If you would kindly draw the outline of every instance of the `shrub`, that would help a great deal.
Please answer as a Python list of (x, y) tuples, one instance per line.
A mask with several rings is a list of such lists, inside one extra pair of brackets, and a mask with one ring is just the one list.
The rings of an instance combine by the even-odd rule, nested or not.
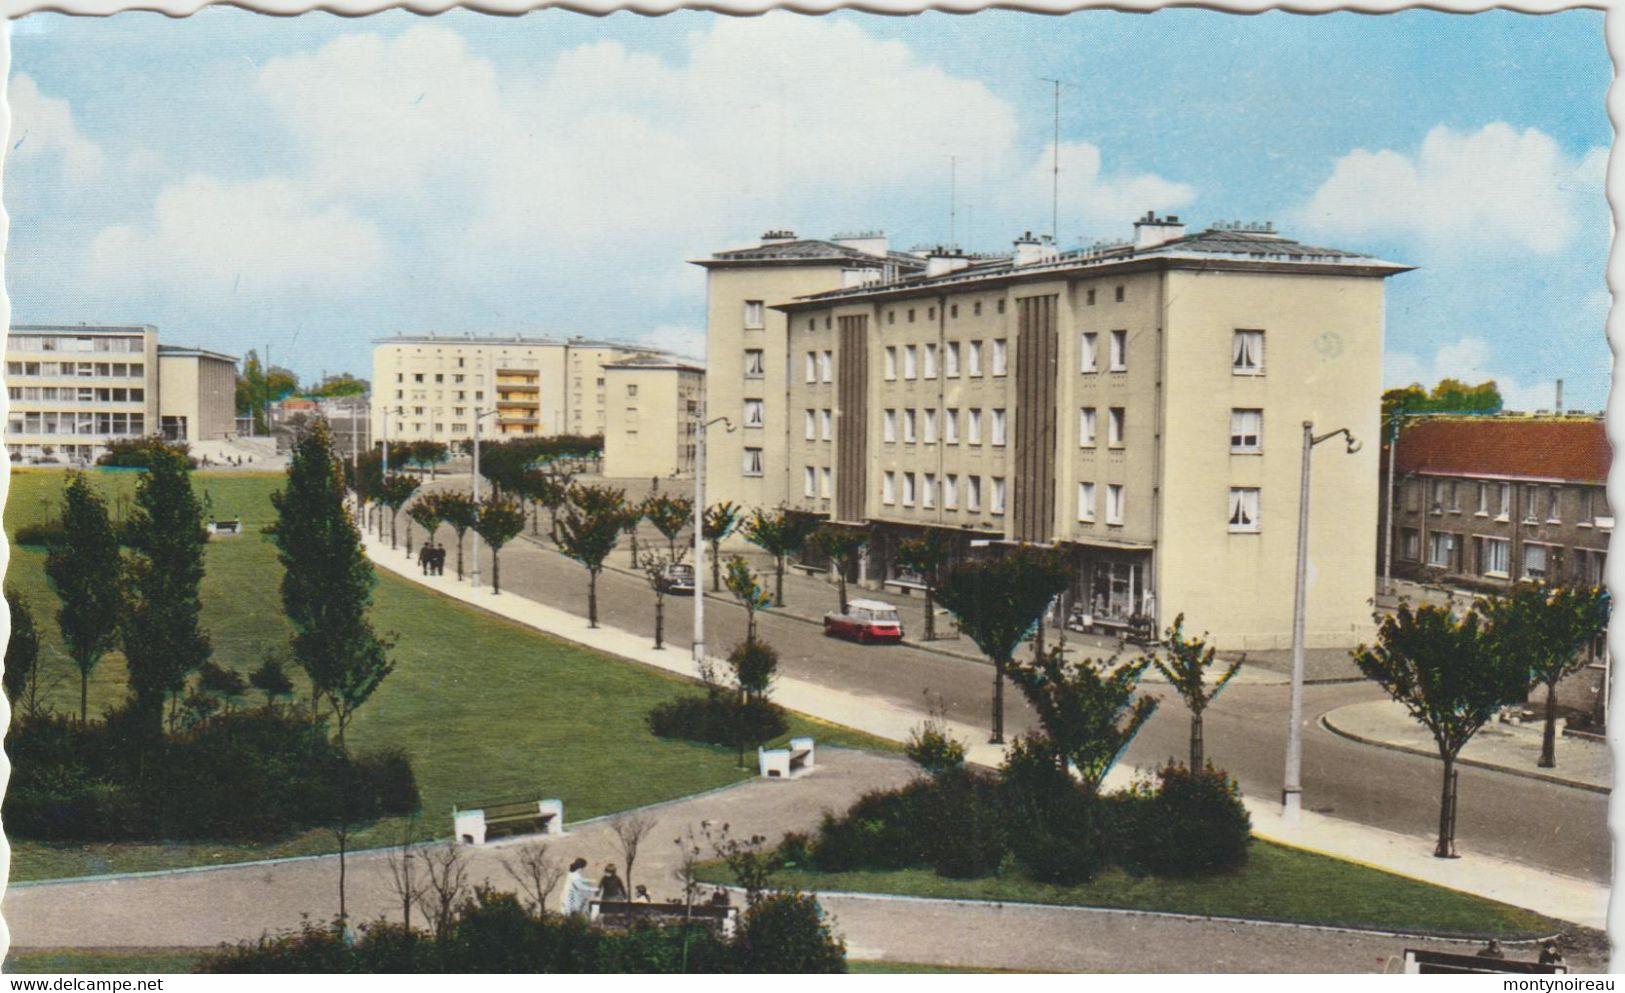
[(929, 773), (934, 775), (961, 769), (965, 763), (966, 744), (950, 735), (943, 719), (935, 713), (930, 718), (912, 730), (905, 749), (907, 756)]
[(739, 968), (745, 973), (764, 973), (829, 974), (846, 972), (845, 942), (833, 934), (814, 896), (793, 892), (766, 894), (748, 908), (744, 915), (736, 942)]
[(962, 771), (937, 776), (920, 795), (915, 811), (915, 827), (927, 841), (927, 856), (936, 873), (951, 878), (978, 878), (990, 875), (999, 869), (1008, 850), (1001, 809), (992, 782)]
[(778, 665), (778, 654), (771, 646), (760, 640), (747, 639), (736, 645), (728, 657), (728, 662), (734, 671), (739, 688), (752, 700), (765, 699)]
[(1209, 764), (1199, 772), (1193, 772), (1182, 765), (1171, 763), (1158, 770), (1158, 790), (1145, 807), (1145, 818), (1126, 855), (1128, 860), (1153, 874), (1173, 876), (1195, 876), (1225, 871), (1245, 864), (1250, 838), (1250, 819), (1241, 801), (1237, 784), (1228, 775)]
[(813, 852), (816, 840), (813, 836), (800, 832), (787, 832), (778, 844), (777, 853), (782, 864), (787, 868), (810, 865), (813, 859)]
[(646, 716), (647, 726), (656, 736), (730, 746), (753, 746), (785, 734), (789, 726), (783, 709), (765, 699), (749, 698), (743, 701), (732, 691), (713, 687), (703, 696), (684, 696), (656, 705)]
[(65, 532), (59, 520), (50, 522), (30, 524), (17, 528), (13, 537), (14, 543), (20, 546), (45, 547), (61, 543), (65, 538)]
[(898, 790), (872, 791), (861, 796), (843, 816), (825, 813), (813, 854), (813, 863), (822, 871), (835, 872), (862, 869), (900, 869), (926, 864), (928, 860), (924, 837), (917, 833), (913, 808), (930, 781), (922, 781)]
[(393, 747), (363, 754), (356, 759), (357, 771), (376, 797), (380, 811), (385, 814), (394, 815), (411, 813), (419, 808), (420, 796), (410, 761), (404, 749)]

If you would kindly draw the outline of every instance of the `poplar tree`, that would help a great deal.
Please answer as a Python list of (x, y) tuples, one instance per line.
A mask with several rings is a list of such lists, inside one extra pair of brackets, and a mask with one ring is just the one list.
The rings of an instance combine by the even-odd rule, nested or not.
[(80, 722), (85, 724), (88, 714), (88, 678), (102, 658), (116, 643), (120, 601), (121, 557), (117, 538), (108, 517), (104, 500), (95, 492), (84, 473), (70, 473), (62, 516), (62, 533), (50, 544), (45, 566), (48, 582), (61, 602), (57, 619), (63, 640), (80, 677)]
[(4, 592), (10, 619), (10, 631), (5, 651), (3, 681), (5, 694), (13, 709), (30, 718), (38, 715), (38, 682), (39, 636), (28, 599), (16, 591), (9, 588)]

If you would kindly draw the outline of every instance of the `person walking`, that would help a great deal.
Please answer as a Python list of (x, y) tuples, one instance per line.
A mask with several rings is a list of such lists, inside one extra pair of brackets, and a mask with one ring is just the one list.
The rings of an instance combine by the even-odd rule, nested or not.
[(567, 916), (578, 915), (585, 916), (589, 913), (591, 900), (595, 891), (593, 884), (585, 877), (584, 872), (588, 864), (585, 858), (577, 858), (571, 863), (562, 896), (562, 912)]

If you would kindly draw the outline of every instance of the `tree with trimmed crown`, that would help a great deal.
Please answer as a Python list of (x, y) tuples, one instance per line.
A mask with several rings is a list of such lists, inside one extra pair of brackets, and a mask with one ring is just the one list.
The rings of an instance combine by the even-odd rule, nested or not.
[(848, 603), (847, 574), (869, 543), (869, 532), (862, 528), (826, 521), (813, 533), (814, 544), (834, 563), (836, 573), (839, 609), (842, 614), (846, 614)]
[(525, 520), (523, 511), (517, 503), (494, 494), (483, 500), (473, 526), (475, 530), (490, 549), (492, 558), (492, 594), (500, 594), (500, 549), (523, 531)]
[(445, 521), (454, 531), (457, 537), (456, 575), (460, 582), (464, 577), (464, 549), (466, 533), (475, 526), (479, 515), (479, 506), (468, 493), (456, 492), (444, 492), (438, 495), (438, 504)]
[(1244, 660), (1240, 656), (1229, 664), (1210, 688), (1206, 684), (1206, 675), (1215, 665), (1215, 649), (1202, 638), (1187, 637), (1183, 631), (1184, 614), (1179, 614), (1166, 633), (1167, 656), (1157, 652), (1150, 656), (1151, 662), (1183, 699), (1191, 713), (1189, 770), (1199, 772), (1205, 767), (1203, 720), (1204, 711), (1238, 672)]
[(1008, 672), (1038, 715), (1055, 758), (1062, 770), (1070, 764), (1091, 796), (1099, 792), (1103, 779), (1158, 707), (1155, 697), (1136, 695), (1139, 683), (1152, 661), (1143, 657), (1124, 662), (1118, 659), (1066, 661), (1060, 647), (1041, 653), (1036, 660), (1014, 663)]
[(735, 531), (740, 522), (741, 508), (730, 501), (723, 501), (706, 508), (703, 518), (703, 540), (709, 544), (714, 593), (722, 590), (720, 544)]
[(571, 487), (569, 499), (557, 524), (557, 542), (562, 552), (585, 567), (589, 574), (588, 604), (589, 626), (596, 628), (598, 619), (597, 582), (605, 561), (616, 546), (622, 528), (625, 512), (624, 491), (608, 487), (578, 486)]
[(44, 567), (49, 584), (61, 602), (56, 618), (67, 650), (80, 676), (80, 724), (88, 719), (88, 679), (104, 655), (116, 645), (121, 593), (119, 580), (122, 570), (120, 549), (103, 500), (83, 473), (70, 473), (64, 501), (61, 533), (50, 545)]
[(1538, 767), (1554, 768), (1556, 764), (1557, 683), (1585, 666), (1588, 660), (1582, 650), (1605, 632), (1610, 610), (1609, 593), (1600, 589), (1521, 583), (1507, 595), (1483, 599), (1478, 605), (1485, 618), (1488, 636), (1497, 653), (1523, 661), (1530, 669), (1529, 687), (1544, 685), (1546, 693), (1543, 743)]
[(935, 639), (936, 590), (939, 585), (942, 573), (949, 563), (952, 555), (952, 544), (940, 529), (930, 528), (918, 537), (901, 541), (897, 549), (898, 560), (901, 565), (921, 576), (925, 586), (924, 595), (924, 640), (929, 641)]
[(668, 542), (668, 554), (676, 562), (678, 553), (677, 540), (685, 527), (690, 524), (693, 514), (693, 502), (690, 498), (668, 494), (656, 494), (645, 501), (643, 511), (645, 517)]
[(774, 604), (780, 607), (784, 606), (783, 583), (788, 556), (800, 550), (819, 524), (819, 520), (808, 515), (792, 512), (782, 508), (768, 514), (758, 507), (740, 528), (747, 540), (761, 548), (773, 557), (775, 573)]

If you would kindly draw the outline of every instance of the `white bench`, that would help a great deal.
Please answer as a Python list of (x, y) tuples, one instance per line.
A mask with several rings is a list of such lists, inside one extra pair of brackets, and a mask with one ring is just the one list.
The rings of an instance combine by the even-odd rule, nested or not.
[(531, 834), (560, 835), (564, 833), (564, 811), (562, 801), (558, 799), (516, 800), (490, 802), (464, 809), (453, 806), (454, 834), (459, 843), (470, 845), (484, 845), (489, 838), (506, 835)]
[(883, 582), (883, 587), (894, 589), (904, 596), (909, 596), (917, 591), (923, 593), (928, 589), (926, 584), (904, 579), (890, 579)]
[(811, 772), (816, 767), (815, 743), (812, 737), (791, 738), (787, 748), (769, 749), (758, 747), (759, 773), (764, 778), (794, 779)]

